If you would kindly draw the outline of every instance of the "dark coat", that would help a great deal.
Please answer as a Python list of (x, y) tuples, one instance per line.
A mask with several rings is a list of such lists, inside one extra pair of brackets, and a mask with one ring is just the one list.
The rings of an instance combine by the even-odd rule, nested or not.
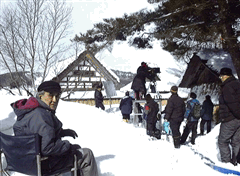
[(167, 104), (164, 111), (165, 113), (165, 117), (163, 118), (168, 120), (168, 121), (172, 120), (179, 121), (183, 121), (184, 117), (185, 109), (186, 111), (185, 106), (185, 104), (182, 98), (177, 95), (179, 94), (172, 94), (168, 100)]
[[(147, 116), (147, 123), (151, 123), (155, 124), (157, 121), (157, 116), (159, 109), (158, 105), (152, 98), (150, 101), (146, 103), (145, 107), (145, 112)], [(147, 111), (146, 109), (147, 107), (148, 109)]]
[(201, 114), (201, 118), (204, 120), (212, 120), (213, 114), (213, 108), (214, 106), (211, 100), (209, 99), (208, 99), (204, 101), (202, 107)]
[(95, 92), (94, 96), (95, 100), (95, 106), (97, 107), (101, 107), (103, 104), (103, 100), (104, 98), (101, 92), (102, 91), (100, 91), (96, 89)]
[(133, 106), (132, 100), (134, 100), (133, 98), (129, 96), (127, 96), (123, 97), (123, 98), (120, 102), (119, 109), (120, 109), (122, 114), (131, 114), (132, 112), (132, 104)]
[[(16, 136), (20, 135), (39, 134), (41, 137), (41, 153), (45, 156), (49, 156), (50, 167), (52, 167), (63, 164), (67, 162), (66, 160), (71, 160), (68, 158), (70, 151), (70, 145), (69, 141), (65, 140), (61, 140), (60, 134), (62, 130), (62, 124), (59, 119), (55, 115), (55, 111), (51, 109), (43, 102), (38, 98), (30, 97), (32, 98), (17, 101), (17, 102), (11, 104), (14, 111), (17, 116), (17, 120), (13, 126), (14, 133)], [(64, 156), (66, 157), (61, 157)]]
[(234, 77), (230, 77), (222, 83), (221, 88), (221, 92), (219, 98), (219, 110), (220, 120), (221, 122), (225, 122), (233, 120), (235, 118), (240, 119), (240, 82)]
[(151, 80), (153, 80), (154, 79), (152, 75), (149, 71), (150, 68), (148, 67), (140, 66), (137, 70), (137, 75), (134, 77), (131, 88), (132, 89), (136, 92), (139, 92), (146, 93), (146, 89), (145, 84), (146, 83), (145, 79), (147, 78)]

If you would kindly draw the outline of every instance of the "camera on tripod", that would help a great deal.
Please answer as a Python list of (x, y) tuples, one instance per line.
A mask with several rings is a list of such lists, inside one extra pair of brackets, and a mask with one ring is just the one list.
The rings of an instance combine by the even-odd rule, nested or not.
[(154, 67), (156, 68), (149, 68), (149, 71), (152, 79), (150, 80), (154, 82), (158, 79), (155, 79), (155, 78), (159, 72), (160, 74), (161, 72), (159, 67)]

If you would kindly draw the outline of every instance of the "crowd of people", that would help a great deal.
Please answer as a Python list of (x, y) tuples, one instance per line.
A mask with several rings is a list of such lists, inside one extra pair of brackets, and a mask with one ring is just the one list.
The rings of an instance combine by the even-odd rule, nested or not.
[[(211, 132), (212, 126), (214, 105), (210, 95), (206, 95), (203, 103), (201, 105), (197, 97), (196, 93), (192, 92), (189, 94), (189, 98), (186, 103), (178, 94), (178, 86), (172, 86), (170, 90), (171, 95), (164, 110), (160, 114), (163, 114), (164, 123), (168, 123), (172, 136), (175, 149), (176, 148), (180, 148), (180, 146), (186, 144), (186, 140), (191, 132), (190, 142), (193, 146), (197, 137), (198, 122), (200, 121), (200, 135), (204, 135), (204, 128), (206, 123), (206, 133)], [(235, 167), (240, 161), (240, 85), (240, 81), (234, 77), (231, 69), (225, 67), (220, 70), (219, 78), (221, 79), (219, 98), (219, 106), (218, 110), (219, 115), (220, 129), (218, 139), (218, 144), (221, 157), (221, 161), (226, 163), (231, 162)], [(159, 110), (156, 102), (152, 98), (150, 94), (147, 94), (145, 84), (145, 80), (147, 77), (150, 81), (154, 81), (154, 79), (149, 71), (150, 70), (146, 63), (142, 62), (132, 83), (132, 88), (135, 94), (135, 100), (140, 100), (138, 99), (147, 100), (142, 113), (148, 117), (145, 118), (147, 123), (146, 130), (147, 134), (161, 139), (161, 131), (159, 137), (159, 129), (156, 128), (156, 123), (159, 119)], [(180, 131), (180, 127), (182, 123), (186, 123), (182, 134)], [(128, 105), (132, 107), (132, 104)]]
[[(59, 83), (52, 81), (45, 81), (38, 86), (36, 97), (32, 97), (28, 99), (19, 100), (11, 104), (14, 111), (17, 116), (17, 119), (13, 127), (15, 136), (21, 135), (38, 134), (41, 136), (41, 152), (43, 156), (47, 156), (48, 159), (43, 166), (42, 171), (48, 173), (69, 166), (73, 166), (73, 156), (77, 156), (79, 170), (77, 175), (92, 176), (98, 176), (98, 171), (97, 166), (93, 152), (88, 148), (83, 148), (78, 144), (72, 144), (66, 140), (61, 139), (65, 136), (70, 136), (74, 138), (78, 137), (77, 133), (71, 129), (63, 129), (61, 121), (57, 118), (55, 114), (60, 96), (61, 90)], [(201, 118), (200, 127), (200, 135), (204, 135), (204, 127), (207, 123), (207, 133), (211, 132), (211, 124), (213, 116), (213, 110), (214, 106), (209, 95), (205, 95), (205, 100), (202, 105), (197, 99), (197, 95), (193, 92), (190, 93), (190, 99), (185, 103), (183, 99), (178, 95), (178, 86), (172, 86), (170, 90), (171, 94), (168, 100), (164, 111), (160, 112), (158, 104), (146, 90), (145, 83), (146, 78), (153, 82), (155, 76), (145, 62), (142, 62), (132, 83), (132, 88), (135, 93), (135, 99), (130, 96), (128, 90), (121, 100), (119, 107), (121, 111), (124, 121), (129, 122), (133, 107), (133, 101), (138, 100), (145, 100), (143, 112), (146, 116), (146, 131), (147, 135), (156, 137), (157, 139), (161, 139), (161, 131), (156, 126), (157, 121), (161, 118), (161, 114), (164, 114), (164, 122), (168, 123), (172, 133), (173, 143), (175, 148), (180, 148), (180, 146), (185, 144), (190, 133), (192, 134), (190, 143), (194, 146), (197, 135), (198, 122)], [(239, 80), (235, 78), (230, 68), (222, 68), (220, 71), (220, 78), (222, 82), (219, 98), (219, 107), (220, 129), (218, 139), (218, 144), (222, 162), (231, 163), (236, 166), (240, 161), (240, 156), (239, 152), (240, 146), (240, 84)], [(104, 110), (103, 97), (100, 86), (95, 90), (96, 107)], [(179, 128), (184, 121), (186, 124), (182, 134)]]

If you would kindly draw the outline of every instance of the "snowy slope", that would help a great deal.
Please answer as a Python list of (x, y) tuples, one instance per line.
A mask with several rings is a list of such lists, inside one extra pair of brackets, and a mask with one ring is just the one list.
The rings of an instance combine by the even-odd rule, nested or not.
[[(239, 167), (235, 167), (230, 164), (224, 164), (219, 161), (219, 153), (217, 145), (217, 139), (219, 131), (219, 126), (217, 126), (207, 135), (196, 138), (196, 145), (181, 146), (180, 150), (173, 147), (172, 139), (169, 143), (163, 135), (161, 140), (154, 141), (150, 141), (144, 128), (140, 127), (136, 127), (132, 124), (122, 122), (121, 114), (116, 105), (110, 112), (107, 106), (106, 112), (92, 106), (84, 105), (76, 103), (60, 101), (57, 113), (58, 118), (63, 122), (63, 128), (69, 128), (73, 129), (77, 132), (79, 137), (77, 139), (67, 138), (66, 139), (78, 144), (82, 147), (87, 147), (92, 149), (95, 155), (99, 169), (100, 176), (147, 176), (156, 176), (166, 174), (169, 176), (174, 175), (207, 175), (223, 175), (204, 164), (204, 162), (208, 162), (208, 158), (220, 166), (234, 169), (240, 171)], [(15, 117), (9, 105), (10, 103), (19, 99), (19, 97), (7, 96), (2, 96), (0, 101), (2, 113), (0, 120), (0, 130), (8, 134), (12, 133), (11, 127), (15, 121)], [(23, 174), (16, 173), (12, 175), (21, 175)], [(181, 126), (181, 132), (183, 129)]]

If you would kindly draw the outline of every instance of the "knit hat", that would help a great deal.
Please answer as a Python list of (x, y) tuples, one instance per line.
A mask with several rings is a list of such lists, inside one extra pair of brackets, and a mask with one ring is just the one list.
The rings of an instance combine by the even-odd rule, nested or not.
[(195, 99), (197, 98), (197, 95), (193, 92), (190, 93), (190, 98)]
[(148, 93), (145, 97), (146, 102), (150, 102), (152, 99), (151, 95), (149, 94)]
[(59, 84), (60, 83), (58, 83), (54, 81), (46, 81), (42, 83), (41, 83), (38, 88), (38, 92), (43, 91), (49, 92), (52, 93), (59, 93), (61, 92), (61, 88)]
[(225, 75), (232, 76), (233, 74), (232, 75), (232, 70), (230, 68), (224, 67), (226, 68), (222, 68), (220, 71), (220, 75)]
[(177, 93), (178, 89), (178, 87), (176, 86), (172, 86), (170, 91), (174, 93)]

